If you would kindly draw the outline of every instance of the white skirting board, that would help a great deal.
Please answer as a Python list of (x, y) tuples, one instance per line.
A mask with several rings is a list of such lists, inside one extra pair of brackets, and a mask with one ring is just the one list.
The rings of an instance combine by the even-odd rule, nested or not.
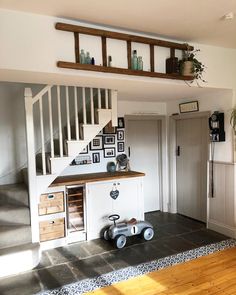
[(225, 235), (232, 238), (236, 238), (236, 227), (232, 227), (228, 225), (220, 223), (214, 220), (209, 220), (207, 223), (207, 228), (215, 231)]

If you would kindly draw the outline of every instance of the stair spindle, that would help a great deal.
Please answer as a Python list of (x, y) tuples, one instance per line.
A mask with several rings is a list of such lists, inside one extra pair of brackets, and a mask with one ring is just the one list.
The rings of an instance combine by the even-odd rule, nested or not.
[(82, 90), (82, 94), (83, 108), (83, 123), (86, 124), (87, 124), (87, 120), (86, 109), (86, 102), (85, 93), (85, 89), (83, 86)]
[(101, 90), (102, 89), (98, 88), (98, 109), (101, 109)]
[(70, 117), (69, 102), (69, 89), (67, 85), (66, 87), (66, 105), (67, 121), (67, 139), (70, 140), (71, 140), (71, 134), (70, 121)]
[(108, 89), (105, 89), (105, 108), (108, 109)]
[(48, 92), (48, 100), (49, 112), (49, 116), (50, 132), (50, 136), (51, 152), (51, 157), (54, 158), (54, 147), (53, 132), (53, 127), (52, 112), (51, 94), (51, 88)]
[(94, 124), (94, 107), (93, 92), (93, 88), (90, 88), (90, 100), (91, 114), (91, 124)]
[(42, 152), (42, 165), (43, 175), (47, 174), (46, 173), (46, 168), (45, 153), (45, 149), (44, 132), (43, 115), (42, 98), (42, 96), (39, 100), (40, 119), (41, 138)]
[(77, 87), (74, 87), (74, 97), (75, 113), (75, 124), (76, 136), (76, 140), (79, 140), (79, 121), (78, 108), (77, 93)]
[(58, 114), (58, 120), (59, 136), (59, 143), (60, 157), (63, 157), (63, 152), (62, 135), (62, 130), (61, 113), (61, 109), (60, 92), (60, 86), (57, 86), (57, 98)]

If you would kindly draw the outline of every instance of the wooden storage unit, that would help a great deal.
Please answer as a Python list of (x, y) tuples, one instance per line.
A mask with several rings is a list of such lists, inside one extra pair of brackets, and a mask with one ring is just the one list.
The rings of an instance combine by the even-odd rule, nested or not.
[(84, 230), (84, 186), (74, 186), (72, 187), (67, 187), (67, 214), (68, 234), (69, 234), (73, 232), (82, 231)]
[(62, 212), (64, 211), (64, 193), (62, 192), (58, 192), (54, 193), (48, 194), (43, 194), (40, 196), (39, 213), (40, 217), (41, 215), (52, 214)]
[(65, 219), (63, 218), (59, 218), (52, 220), (42, 221), (39, 223), (40, 239), (41, 242), (56, 239), (63, 238), (65, 235)]

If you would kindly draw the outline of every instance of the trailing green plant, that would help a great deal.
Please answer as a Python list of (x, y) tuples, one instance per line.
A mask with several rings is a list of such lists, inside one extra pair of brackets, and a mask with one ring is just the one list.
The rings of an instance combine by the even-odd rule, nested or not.
[(233, 109), (231, 113), (230, 122), (230, 123), (234, 131), (234, 132), (236, 136), (236, 107), (234, 108)]
[[(199, 50), (201, 49), (190, 50), (190, 46), (187, 44), (186, 43), (187, 49), (188, 50), (184, 50), (183, 53), (183, 58), (180, 62), (180, 69), (181, 73), (184, 65), (185, 60), (186, 61), (191, 61), (192, 63), (192, 73), (194, 77), (194, 79), (199, 80), (200, 80), (205, 83), (207, 81), (203, 79), (203, 73), (205, 70), (206, 66), (196, 58), (196, 53), (201, 51)], [(191, 82), (192, 83), (194, 80)]]

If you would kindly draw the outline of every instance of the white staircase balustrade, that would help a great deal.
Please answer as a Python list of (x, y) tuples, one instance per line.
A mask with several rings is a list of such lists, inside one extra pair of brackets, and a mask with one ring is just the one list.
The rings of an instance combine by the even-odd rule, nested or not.
[(28, 168), (28, 180), (31, 214), (32, 242), (39, 242), (38, 213), (38, 206), (40, 194), (44, 193), (48, 187), (53, 181), (72, 161), (107, 124), (111, 120), (113, 126), (117, 126), (117, 91), (106, 89), (98, 89), (70, 86), (55, 86), (46, 86), (33, 98), (31, 88), (25, 88), (25, 103), (27, 144)]

